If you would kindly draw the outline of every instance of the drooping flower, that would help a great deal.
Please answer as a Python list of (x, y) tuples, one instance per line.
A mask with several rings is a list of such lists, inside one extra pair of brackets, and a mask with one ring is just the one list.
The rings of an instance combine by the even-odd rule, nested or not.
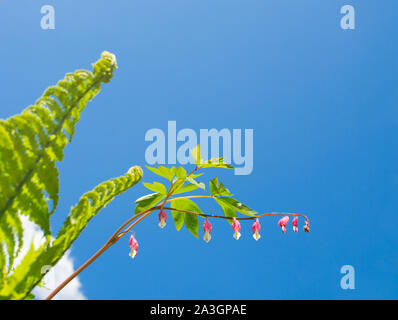
[(286, 227), (289, 220), (289, 218), (290, 217), (287, 216), (283, 217), (283, 218), (279, 220), (278, 225), (279, 226), (282, 228), (282, 232), (285, 233), (286, 231)]
[(166, 225), (167, 218), (167, 214), (164, 210), (162, 206), (158, 215), (159, 220), (160, 222), (159, 221), (159, 226), (160, 228), (164, 228)]
[(309, 221), (307, 220), (306, 219), (304, 227), (304, 231), (308, 233), (310, 232), (309, 225)]
[(296, 234), (298, 231), (297, 225), (298, 221), (298, 217), (297, 216), (292, 220), (293, 230)]
[(131, 235), (129, 242), (129, 246), (131, 250), (130, 255), (129, 253), (130, 257), (134, 258), (136, 255), (138, 251), (138, 243), (135, 238), (134, 235)]
[(256, 241), (260, 239), (261, 238), (261, 234), (260, 236), (259, 232), (261, 228), (261, 226), (259, 222), (258, 217), (254, 223), (253, 222), (252, 229), (253, 233), (253, 237)]
[(240, 222), (234, 217), (233, 219), (232, 228), (234, 232), (233, 238), (234, 237), (237, 241), (241, 236), (241, 232), (240, 234), (241, 227)]
[(210, 235), (212, 228), (211, 224), (207, 218), (206, 219), (203, 225), (203, 227), (204, 233), (205, 231), (204, 238), (202, 239), (208, 243), (211, 239), (211, 235)]

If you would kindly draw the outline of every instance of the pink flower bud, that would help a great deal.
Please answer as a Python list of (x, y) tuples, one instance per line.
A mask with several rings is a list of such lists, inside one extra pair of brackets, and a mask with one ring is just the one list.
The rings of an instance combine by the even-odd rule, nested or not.
[(307, 220), (306, 219), (304, 227), (304, 231), (308, 233), (310, 232), (309, 225), (309, 221)]
[(278, 225), (279, 226), (282, 228), (282, 232), (285, 233), (286, 231), (286, 227), (289, 220), (289, 218), (290, 217), (287, 216), (283, 217), (283, 218), (279, 220)]
[(234, 232), (234, 233), (233, 237), (237, 240), (239, 240), (239, 239), (241, 235), (240, 230), (241, 230), (241, 226), (239, 221), (234, 217), (233, 219), (232, 228)]
[(160, 223), (159, 221), (159, 226), (160, 228), (164, 228), (166, 226), (167, 216), (166, 212), (164, 210), (162, 206), (161, 208), (158, 216)]
[(211, 240), (211, 236), (210, 233), (212, 229), (212, 228), (211, 224), (207, 218), (206, 219), (203, 225), (203, 227), (204, 232), (205, 232), (203, 240), (204, 239), (207, 243)]
[(257, 220), (253, 223), (252, 228), (253, 233), (253, 237), (256, 241), (260, 239), (261, 237), (259, 233), (259, 232), (261, 228), (261, 226), (258, 219), (255, 219)]
[(296, 234), (298, 231), (297, 225), (298, 219), (297, 215), (292, 221), (293, 229), (293, 230)]
[(134, 235), (131, 235), (129, 242), (129, 246), (131, 250), (130, 255), (129, 253), (130, 257), (134, 258), (136, 256), (138, 249), (138, 243), (135, 238)]

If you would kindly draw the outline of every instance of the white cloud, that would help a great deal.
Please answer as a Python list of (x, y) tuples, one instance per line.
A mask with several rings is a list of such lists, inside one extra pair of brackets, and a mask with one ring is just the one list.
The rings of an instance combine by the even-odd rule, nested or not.
[[(33, 293), (37, 299), (43, 299), (54, 289), (72, 273), (74, 272), (73, 259), (70, 254), (70, 250), (68, 250), (58, 263), (46, 275), (43, 279), (44, 285), (48, 289), (37, 287), (33, 290)], [(43, 232), (33, 223), (28, 220), (25, 216), (21, 216), (24, 229), (23, 242), (24, 243), (20, 253), (15, 261), (14, 266), (16, 266), (21, 262), (23, 257), (27, 252), (32, 242), (32, 240), (36, 248), (44, 241)], [(81, 300), (86, 299), (82, 291), (82, 285), (77, 276), (55, 296), (54, 299), (67, 300)]]

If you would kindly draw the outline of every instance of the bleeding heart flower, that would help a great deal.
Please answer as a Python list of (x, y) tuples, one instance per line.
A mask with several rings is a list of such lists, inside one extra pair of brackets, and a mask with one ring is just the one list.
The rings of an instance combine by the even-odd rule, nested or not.
[(259, 232), (261, 228), (261, 226), (258, 219), (255, 219), (257, 220), (253, 223), (252, 228), (253, 233), (253, 237), (256, 241), (260, 239), (261, 238), (261, 234), (260, 236)]
[(292, 220), (293, 230), (296, 234), (298, 231), (297, 225), (298, 221), (298, 217), (297, 216)]
[(167, 214), (164, 210), (162, 206), (161, 208), (158, 216), (160, 223), (159, 221), (159, 226), (160, 228), (164, 228), (166, 225), (167, 218)]
[(308, 233), (310, 232), (309, 225), (309, 221), (307, 220), (306, 219), (304, 227), (304, 231)]
[(205, 232), (203, 240), (204, 239), (207, 243), (211, 240), (211, 236), (210, 233), (212, 229), (212, 228), (211, 224), (207, 218), (206, 219), (203, 225), (203, 227), (204, 232)]
[(241, 236), (241, 232), (240, 234), (241, 227), (240, 222), (234, 217), (233, 219), (232, 228), (234, 232), (233, 238), (234, 237), (237, 241)]
[(282, 228), (282, 232), (285, 233), (286, 231), (286, 227), (289, 220), (289, 218), (290, 217), (287, 216), (283, 217), (283, 218), (279, 220), (278, 225), (279, 226)]
[(134, 258), (136, 255), (138, 251), (138, 243), (135, 238), (134, 235), (131, 235), (129, 242), (129, 246), (131, 250), (130, 255), (129, 253), (130, 257)]

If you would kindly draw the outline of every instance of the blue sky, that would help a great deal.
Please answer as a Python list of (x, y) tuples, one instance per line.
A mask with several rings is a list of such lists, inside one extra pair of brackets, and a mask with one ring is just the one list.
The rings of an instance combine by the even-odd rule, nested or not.
[[(145, 132), (152, 128), (166, 129), (168, 120), (177, 120), (177, 129), (254, 128), (254, 170), (250, 176), (234, 176), (231, 171), (211, 170), (202, 179), (207, 179), (217, 175), (241, 201), (260, 212), (281, 211), (306, 213), (311, 219), (311, 233), (282, 234), (274, 217), (262, 219), (262, 237), (257, 243), (251, 236), (251, 224), (242, 224), (242, 238), (236, 242), (226, 221), (213, 221), (212, 241), (208, 244), (191, 236), (187, 230), (176, 231), (170, 218), (165, 229), (158, 229), (156, 216), (151, 216), (135, 229), (140, 246), (136, 260), (129, 259), (128, 239), (121, 241), (81, 274), (82, 290), (88, 299), (398, 299), (398, 244), (396, 226), (398, 203), (398, 152), (396, 146), (398, 135), (398, 44), (396, 40), (398, 2), (394, 1), (319, 0), (238, 0), (56, 1), (2, 0), (0, 4), (0, 107), (0, 117), (4, 118), (19, 112), (38, 98), (46, 87), (55, 83), (66, 73), (81, 68), (89, 68), (104, 49), (116, 54), (119, 67), (114, 78), (86, 109), (78, 126), (73, 143), (67, 147), (65, 161), (59, 165), (61, 176), (61, 202), (52, 222), (55, 231), (80, 195), (108, 178), (121, 175), (132, 165), (145, 165)], [(133, 212), (133, 201), (146, 192), (141, 184), (125, 193), (94, 218), (72, 247), (72, 254), (76, 267), (88, 259)], [(356, 29), (348, 31), (340, 28), (340, 8), (347, 3), (356, 8)], [(40, 7), (46, 3), (55, 7), (56, 30), (40, 29)], [(346, 264), (355, 266), (356, 290), (342, 290), (340, 268)], [(216, 204), (200, 201), (203, 211), (216, 212)], [(146, 169), (143, 181), (152, 182), (156, 177)]]

